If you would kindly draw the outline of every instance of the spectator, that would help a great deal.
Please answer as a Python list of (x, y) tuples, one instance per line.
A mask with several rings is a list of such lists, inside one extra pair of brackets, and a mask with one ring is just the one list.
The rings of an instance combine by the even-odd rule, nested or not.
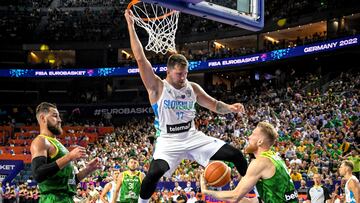
[(186, 189), (185, 187), (184, 190), (187, 194), (188, 193), (194, 190), (191, 186), (191, 182), (189, 181), (187, 181)]
[(175, 190), (175, 189), (179, 191), (183, 190), (182, 189), (182, 187), (180, 186), (178, 181), (175, 181), (174, 184), (175, 184), (173, 190)]
[(180, 196), (180, 193), (178, 189), (174, 188), (172, 197), (172, 201), (176, 202), (178, 197)]
[(331, 199), (329, 190), (321, 184), (321, 175), (319, 174), (314, 174), (313, 178), (314, 184), (308, 191), (307, 198), (307, 203), (330, 203), (330, 201)]
[(290, 175), (291, 179), (295, 182), (296, 181), (301, 181), (302, 180), (302, 176), (301, 173), (298, 172), (298, 168), (297, 170), (296, 168), (292, 170)]
[(194, 203), (207, 203), (202, 199), (203, 197), (201, 193), (199, 193), (195, 196), (197, 196), (197, 201)]
[(196, 196), (195, 198), (195, 193), (196, 192), (192, 191), (190, 192), (190, 196), (188, 200), (187, 199), (187, 203), (195, 203), (197, 200)]
[(308, 192), (308, 188), (306, 184), (306, 181), (305, 180), (301, 180), (300, 182), (300, 186), (297, 190), (299, 195), (306, 195)]

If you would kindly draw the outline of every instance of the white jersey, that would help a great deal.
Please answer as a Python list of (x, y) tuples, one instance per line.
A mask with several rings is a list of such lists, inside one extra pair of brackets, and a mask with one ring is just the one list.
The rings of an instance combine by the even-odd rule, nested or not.
[(169, 165), (170, 169), (165, 173), (165, 177), (170, 177), (179, 164), (184, 159), (194, 160), (205, 167), (209, 162), (210, 158), (225, 144), (225, 142), (216, 138), (207, 136), (201, 131), (196, 130), (194, 123), (195, 113), (196, 115), (195, 106), (197, 96), (192, 87), (190, 82), (186, 82), (186, 85), (180, 89), (176, 89), (165, 80), (163, 80), (164, 87), (160, 97), (156, 103), (152, 105), (155, 115), (155, 128), (157, 129), (156, 138), (157, 136), (153, 157), (154, 160), (161, 159), (166, 161)]
[[(111, 181), (110, 183), (111, 185), (111, 189), (108, 191), (107, 196), (108, 201), (111, 202), (114, 196), (116, 188), (116, 183), (115, 181)], [(117, 202), (120, 202), (120, 190), (118, 194)]]
[(359, 183), (358, 178), (357, 180), (356, 176), (352, 175), (352, 177), (348, 179), (345, 185), (345, 202), (348, 203), (356, 203), (355, 197), (353, 192), (349, 190), (348, 185), (350, 180), (353, 179), (354, 179), (355, 182)]
[(163, 80), (163, 84), (164, 84), (162, 93), (159, 99), (156, 103), (152, 105), (155, 115), (155, 127), (157, 130), (156, 136), (166, 136), (170, 137), (176, 134), (182, 134), (191, 131), (195, 130), (194, 120), (196, 112), (195, 107), (196, 100), (196, 96), (194, 91), (190, 83), (186, 82), (186, 86), (180, 89), (176, 89), (165, 80)]

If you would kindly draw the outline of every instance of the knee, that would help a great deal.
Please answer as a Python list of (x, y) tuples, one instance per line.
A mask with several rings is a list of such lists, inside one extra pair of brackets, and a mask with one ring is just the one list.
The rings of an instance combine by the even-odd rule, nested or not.
[(151, 164), (148, 172), (146, 176), (152, 179), (160, 179), (165, 173), (169, 168), (168, 163), (163, 160), (154, 160)]
[(229, 157), (234, 161), (236, 161), (240, 159), (241, 160), (245, 159), (241, 151), (232, 146), (229, 145), (229, 146), (231, 150), (228, 151), (230, 151), (229, 153)]
[(147, 174), (146, 173), (146, 177), (150, 178), (151, 179), (160, 179), (165, 173), (166, 172), (158, 169), (152, 169), (154, 170), (149, 170)]

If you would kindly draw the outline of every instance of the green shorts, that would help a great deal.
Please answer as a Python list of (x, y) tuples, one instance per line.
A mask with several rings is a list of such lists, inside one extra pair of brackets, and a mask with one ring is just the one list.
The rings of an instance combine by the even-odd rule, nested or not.
[(74, 202), (73, 197), (72, 195), (66, 194), (53, 194), (49, 193), (51, 194), (43, 194), (40, 196), (39, 203), (68, 203), (72, 203)]

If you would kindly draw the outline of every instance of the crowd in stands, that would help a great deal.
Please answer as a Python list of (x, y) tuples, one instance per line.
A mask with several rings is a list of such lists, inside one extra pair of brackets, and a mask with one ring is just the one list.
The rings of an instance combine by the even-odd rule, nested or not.
[(62, 7), (70, 8), (73, 7), (116, 7), (121, 6), (126, 4), (126, 6), (129, 2), (122, 0), (117, 1), (113, 0), (101, 1), (103, 0), (60, 0), (61, 6)]
[[(123, 1), (115, 1), (111, 0), (107, 1), (93, 0), (89, 1), (83, 0), (64, 0), (58, 1), (44, 0), (30, 1), (17, 0), (15, 1), (4, 1), (0, 2), (0, 40), (5, 43), (62, 42), (85, 41), (98, 42), (123, 40), (128, 38), (127, 28), (124, 19), (124, 10), (129, 2)], [(300, 36), (295, 40), (278, 39), (278, 42), (272, 42), (264, 39), (263, 44), (251, 48), (247, 47), (230, 48), (228, 47), (219, 48), (209, 47), (198, 50), (188, 48), (179, 51), (185, 55), (189, 60), (204, 60), (218, 58), (233, 57), (297, 46), (326, 40), (328, 37), (326, 31), (322, 32), (316, 32), (309, 36)], [(278, 0), (276, 1), (265, 1), (266, 14), (265, 18), (268, 23), (276, 24), (279, 19), (287, 18), (286, 22), (296, 21), (300, 15), (309, 15), (309, 13), (317, 12), (348, 7), (347, 5), (356, 5), (360, 2), (353, 0), (345, 3), (341, 1), (325, 0), (319, 0), (311, 2), (307, 0), (294, 0), (290, 1)], [(176, 39), (185, 39), (192, 35), (201, 35), (212, 32), (220, 32), (237, 28), (190, 15), (185, 14), (181, 14)], [(34, 64), (28, 63), (24, 57), (23, 61), (27, 67), (36, 69), (41, 68), (54, 68), (58, 69), (67, 68), (75, 68), (81, 66), (81, 62), (76, 63), (65, 63), (58, 59), (56, 64), (51, 64), (46, 60)], [(109, 66), (131, 66), (136, 65), (135, 60), (129, 56), (125, 56), (113, 61), (108, 60), (104, 65)], [(154, 56), (149, 58), (152, 64), (162, 64), (166, 62), (165, 57)], [(139, 38), (146, 40), (148, 36), (144, 29), (138, 29)], [(355, 34), (356, 30), (352, 29), (344, 32), (348, 35)], [(213, 2), (223, 5), (230, 2), (221, 0)], [(225, 5), (228, 7), (234, 7), (234, 5)], [(191, 29), (187, 28), (191, 23)], [(339, 33), (338, 37), (345, 33)], [(2, 66), (8, 66), (6, 63)]]
[(72, 10), (64, 12), (57, 8), (51, 9), (48, 13), (49, 21), (48, 19), (48, 24), (40, 34), (41, 38), (48, 41), (90, 41), (113, 40), (125, 37), (123, 32), (126, 28), (124, 23), (121, 23), (121, 19), (123, 18), (123, 12), (122, 8), (115, 7), (108, 10), (103, 9), (99, 10), (95, 10), (87, 8), (84, 9), (83, 12), (73, 11)]
[(35, 8), (35, 9), (40, 8), (45, 8), (49, 6), (52, 1), (53, 0), (35, 0), (31, 1), (23, 0), (4, 0), (0, 2), (0, 6), (14, 6), (14, 7), (18, 6), (22, 7)]
[[(126, 32), (123, 32), (126, 25), (123, 14), (128, 2), (123, 0), (121, 1), (110, 0), (106, 1), (94, 0), (66, 0), (56, 1), (46, 0), (28, 1), (19, 0), (15, 1), (2, 1), (0, 4), (1, 8), (0, 19), (2, 23), (2, 28), (9, 28), (7, 29), (0, 29), (1, 41), (39, 41), (99, 41), (120, 40), (126, 37)], [(276, 1), (265, 1), (265, 5), (266, 13), (265, 18), (268, 22), (275, 23), (280, 19), (287, 18), (287, 22), (295, 21), (302, 15), (332, 9), (346, 8), (350, 5), (356, 5), (359, 1), (353, 0), (343, 3), (343, 1), (323, 0), (310, 1), (308, 0), (294, 0), (290, 1), (278, 0)], [(184, 35), (203, 33), (214, 31), (234, 29), (234, 27), (188, 15), (182, 14), (179, 21), (178, 35)], [(232, 8), (235, 5), (227, 5), (229, 1), (215, 1), (214, 2)], [(14, 26), (18, 29), (9, 29)], [(192, 25), (190, 30), (187, 26)]]
[[(313, 74), (298, 75), (293, 72), (288, 76), (286, 82), (280, 84), (264, 81), (258, 85), (250, 85), (245, 82), (237, 81), (231, 91), (223, 85), (217, 85), (207, 88), (209, 93), (218, 99), (229, 101), (243, 101), (246, 108), (246, 115), (238, 115), (234, 114), (220, 115), (198, 108), (196, 123), (197, 128), (207, 134), (221, 139), (242, 150), (246, 144), (246, 139), (259, 121), (267, 121), (273, 124), (278, 131), (279, 137), (274, 149), (284, 160), (290, 171), (290, 175), (298, 190), (301, 198), (306, 198), (306, 191), (313, 184), (312, 179), (315, 174), (320, 174), (324, 185), (333, 193), (336, 184), (342, 185), (337, 194), (344, 194), (343, 188), (344, 184), (338, 173), (339, 162), (347, 158), (355, 163), (355, 175), (359, 176), (360, 168), (360, 144), (360, 137), (359, 118), (360, 114), (359, 95), (360, 76), (359, 71), (343, 73), (338, 77), (325, 85), (325, 89), (315, 88), (304, 91), (305, 87), (320, 80), (322, 76)], [(142, 119), (130, 119), (121, 125), (116, 126), (113, 131), (105, 133), (86, 144), (90, 160), (95, 157), (100, 157), (104, 168), (83, 181), (78, 187), (76, 198), (78, 202), (86, 200), (90, 202), (98, 198), (105, 183), (111, 180), (112, 170), (126, 170), (127, 159), (135, 154), (139, 159), (139, 169), (146, 173), (153, 150), (154, 131), (152, 116)], [(199, 177), (203, 168), (197, 164), (188, 160), (184, 160), (173, 174), (172, 178), (162, 178), (157, 191), (152, 198), (153, 202), (160, 202), (173, 198), (174, 203), (179, 196), (194, 200), (199, 197)], [(36, 188), (20, 184), (19, 189), (9, 186), (4, 187), (5, 198), (14, 198), (14, 192), (27, 188), (28, 194), (18, 193), (19, 198), (31, 198), (35, 200), (39, 196)], [(232, 180), (229, 187), (234, 188), (240, 179), (234, 167), (232, 167)], [(74, 139), (66, 136), (73, 132), (68, 127), (64, 136), (60, 138), (64, 142)], [(86, 160), (76, 162), (77, 169), (81, 170)], [(32, 183), (31, 179), (20, 181)], [(92, 129), (90, 125), (85, 129)], [(231, 167), (233, 163), (228, 163)]]
[[(5, 190), (3, 194), (3, 202), (6, 203), (14, 203), (18, 202), (23, 203), (37, 203), (39, 200), (39, 193), (38, 189), (35, 185), (31, 186), (27, 183), (25, 183), (18, 185), (11, 185), (11, 186), (7, 183), (5, 187)], [(1, 197), (1, 193), (0, 191), (0, 195)]]
[(7, 9), (0, 9), (0, 41), (8, 41), (6, 40), (14, 41), (27, 41), (28, 37), (33, 35), (40, 21), (41, 17), (40, 10), (35, 8), (28, 9), (16, 6), (8, 6)]

